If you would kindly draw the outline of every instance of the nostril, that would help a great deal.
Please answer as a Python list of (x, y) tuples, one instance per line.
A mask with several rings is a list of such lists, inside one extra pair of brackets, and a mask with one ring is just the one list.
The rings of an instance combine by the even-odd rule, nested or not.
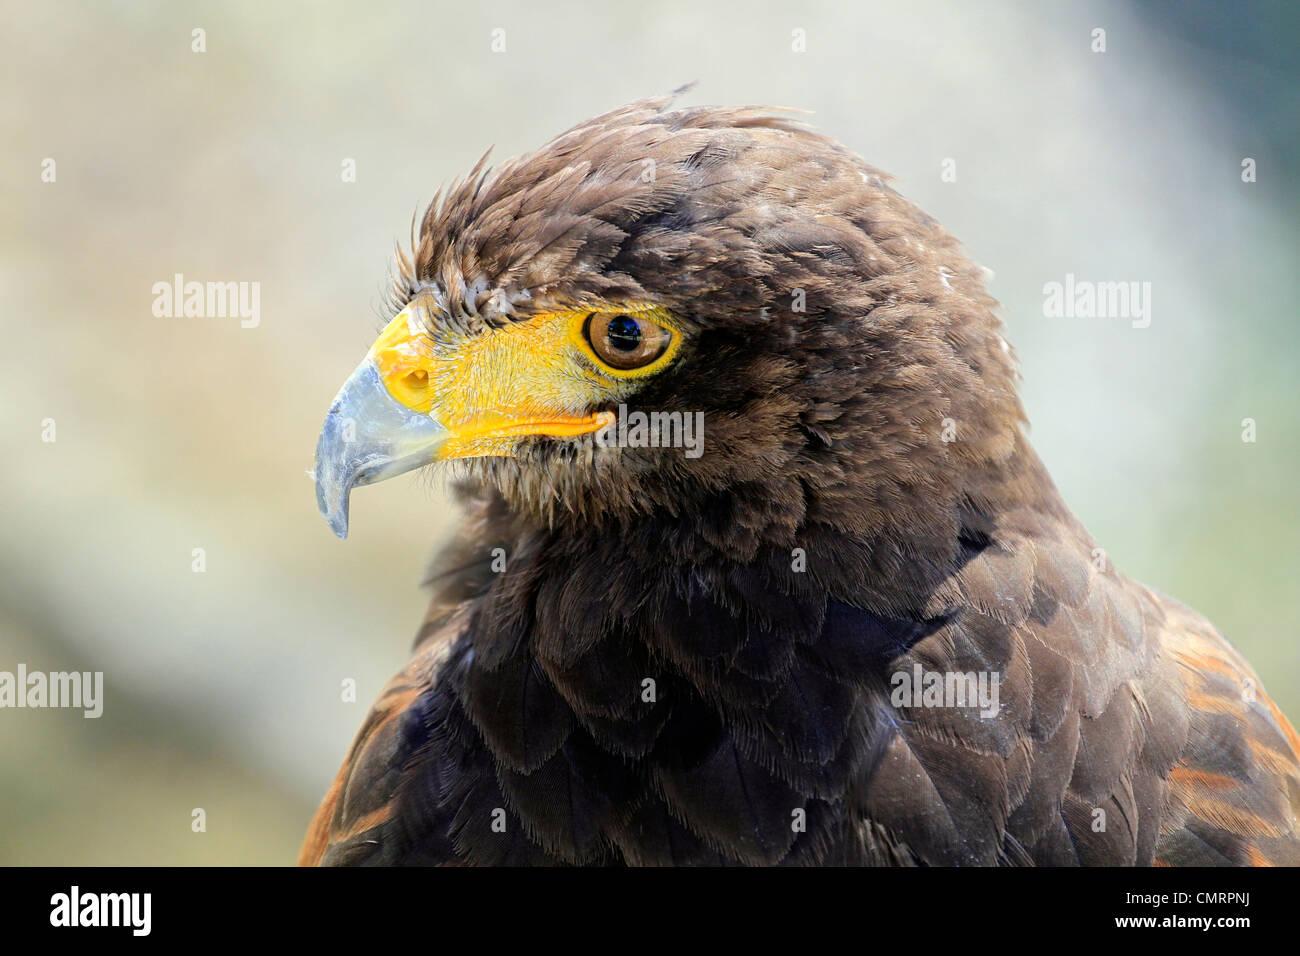
[(427, 387), (428, 383), (428, 373), (424, 370), (417, 370), (409, 373), (405, 378), (405, 384), (412, 389), (422, 389)]

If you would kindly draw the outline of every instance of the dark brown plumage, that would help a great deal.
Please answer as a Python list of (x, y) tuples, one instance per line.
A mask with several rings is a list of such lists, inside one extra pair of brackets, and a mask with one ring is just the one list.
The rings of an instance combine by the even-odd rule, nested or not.
[[(437, 290), (444, 323), (475, 335), (549, 311), (597, 302), (651, 302), (687, 319), (694, 330), (673, 366), (637, 385), (637, 408), (704, 412), (706, 452), (696, 460), (663, 448), (594, 448), (590, 439), (522, 439), (513, 455), (456, 461), (467, 523), (432, 572), (433, 601), (410, 662), (381, 695), (318, 814), (301, 854), (304, 863), (637, 864), (1300, 864), (1300, 741), (1239, 655), (1199, 615), (1117, 573), (1066, 507), (1024, 436), (1014, 363), (980, 272), (950, 235), (844, 148), (763, 109), (669, 109), (662, 98), (638, 103), (577, 126), (532, 154), (474, 174), (431, 207), (399, 280), (399, 307), (421, 290)], [(925, 671), (999, 674), (1001, 710), (891, 704), (894, 674)], [(494, 548), (509, 556), (504, 573), (493, 570)]]

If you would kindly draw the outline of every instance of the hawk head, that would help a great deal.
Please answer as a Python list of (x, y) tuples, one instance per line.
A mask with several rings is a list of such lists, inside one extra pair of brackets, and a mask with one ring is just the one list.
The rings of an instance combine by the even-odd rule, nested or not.
[(1011, 357), (981, 275), (942, 227), (896, 193), (881, 174), (840, 145), (767, 108), (669, 109), (671, 96), (631, 104), (566, 131), (535, 152), (488, 170), (484, 162), (429, 207), (410, 254), (400, 254), (393, 318), (334, 400), (318, 444), (316, 477), (319, 506), (336, 534), (346, 536), (350, 489), (433, 462), (447, 462), (475, 485), (498, 489), (513, 511), (543, 522), (621, 523), (643, 514), (710, 515), (738, 559), (765, 543), (788, 543), (799, 527), (826, 523), (855, 536), (931, 539), (950, 549), (963, 512), (978, 510), (992, 487), (988, 474), (1015, 451), (1021, 418)]

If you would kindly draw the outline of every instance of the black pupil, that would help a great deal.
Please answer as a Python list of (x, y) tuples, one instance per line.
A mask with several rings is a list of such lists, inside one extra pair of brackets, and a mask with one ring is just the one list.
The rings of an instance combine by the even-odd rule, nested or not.
[(640, 326), (636, 320), (626, 315), (620, 315), (611, 319), (607, 328), (607, 335), (609, 343), (612, 347), (621, 351), (629, 352), (634, 351), (639, 347), (642, 337)]

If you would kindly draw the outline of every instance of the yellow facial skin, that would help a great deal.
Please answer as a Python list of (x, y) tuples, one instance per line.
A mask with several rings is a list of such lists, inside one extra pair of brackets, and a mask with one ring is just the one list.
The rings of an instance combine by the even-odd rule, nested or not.
[[(411, 411), (432, 416), (451, 433), (436, 455), (436, 460), (492, 455), (511, 456), (519, 436), (572, 437), (596, 431), (613, 421), (613, 412), (585, 412), (590, 406), (624, 399), (637, 382), (671, 365), (680, 348), (684, 329), (672, 314), (652, 305), (626, 304), (551, 312), (474, 335), (451, 333), (433, 320), (434, 302), (431, 295), (417, 296), (382, 332), (368, 353), (391, 397)], [(598, 359), (582, 332), (592, 312), (624, 313), (653, 321), (672, 333), (664, 353), (644, 367), (627, 370), (615, 369)]]
[[(589, 410), (625, 400), (641, 380), (662, 370), (675, 360), (687, 332), (686, 324), (658, 306), (636, 303), (599, 304), (555, 311), (472, 335), (452, 330), (437, 319), (435, 296), (418, 294), (384, 330), (333, 400), (317, 443), (315, 476), (318, 507), (336, 536), (348, 536), (350, 494), (354, 487), (380, 481), (436, 461), (481, 456), (513, 456), (520, 438), (532, 436), (573, 437), (595, 432), (615, 421), (613, 412)], [(663, 353), (637, 369), (618, 369), (601, 360), (585, 338), (584, 329), (591, 315), (630, 314), (670, 333)], [(609, 321), (602, 325), (602, 348), (609, 347)]]

